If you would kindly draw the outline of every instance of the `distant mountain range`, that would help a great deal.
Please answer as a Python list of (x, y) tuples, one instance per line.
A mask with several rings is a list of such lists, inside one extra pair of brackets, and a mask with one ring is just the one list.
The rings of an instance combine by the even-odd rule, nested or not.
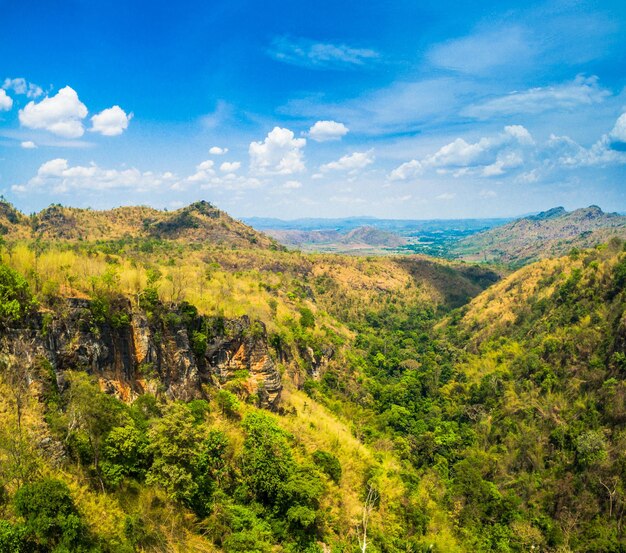
[(247, 218), (242, 221), (271, 236), (288, 247), (301, 249), (305, 251), (317, 251), (341, 253), (381, 254), (398, 253), (424, 253), (433, 255), (444, 256), (448, 243), (483, 230), (507, 223), (512, 219), (477, 219), (429, 220), (379, 219), (372, 217), (352, 217), (348, 218), (314, 218), (290, 220), (284, 220), (269, 218)]
[(626, 217), (617, 213), (604, 213), (600, 207), (594, 205), (568, 212), (562, 207), (556, 207), (538, 214), (522, 218), (509, 223), (462, 239), (451, 247), (449, 254), (470, 261), (494, 261), (517, 265), (521, 265), (543, 258), (560, 256), (568, 252), (573, 248), (589, 248), (609, 240), (612, 235), (626, 238)]

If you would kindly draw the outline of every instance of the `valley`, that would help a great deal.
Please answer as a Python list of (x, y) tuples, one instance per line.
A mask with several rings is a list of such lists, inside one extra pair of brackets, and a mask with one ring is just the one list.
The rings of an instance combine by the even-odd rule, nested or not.
[[(513, 270), (417, 255), (349, 256), (287, 249), (202, 201), (171, 213), (137, 208), (95, 212), (57, 206), (28, 217), (3, 202), (4, 232), (0, 268), (0, 331), (3, 392), (0, 401), (0, 551), (26, 551), (41, 544), (81, 551), (357, 551), (366, 531), (369, 551), (620, 551), (626, 496), (622, 489), (624, 415), (623, 378), (626, 253), (620, 236)], [(76, 534), (57, 513), (42, 527), (46, 505), (55, 500), (71, 515)], [(45, 498), (42, 508), (26, 509), (22, 497)]]

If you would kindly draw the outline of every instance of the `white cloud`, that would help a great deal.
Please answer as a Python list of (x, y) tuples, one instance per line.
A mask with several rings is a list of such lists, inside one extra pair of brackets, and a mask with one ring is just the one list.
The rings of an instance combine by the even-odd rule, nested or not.
[(505, 133), (513, 138), (522, 145), (534, 145), (534, 140), (528, 130), (524, 127), (520, 125), (510, 125), (504, 127)]
[(13, 103), (13, 99), (6, 94), (5, 90), (1, 89), (0, 90), (0, 111), (8, 111), (12, 109)]
[(321, 166), (319, 170), (323, 172), (334, 171), (345, 171), (354, 172), (364, 168), (373, 163), (374, 159), (373, 150), (369, 150), (365, 152), (355, 152), (349, 155), (346, 155), (337, 160)]
[(287, 175), (304, 171), (305, 167), (302, 150), (306, 144), (306, 138), (296, 138), (291, 130), (285, 128), (275, 127), (262, 142), (252, 142), (249, 147), (250, 165), (252, 171), (261, 174), (283, 174)]
[[(258, 188), (263, 184), (260, 180), (253, 178), (238, 175), (232, 172), (222, 175), (218, 175), (215, 170), (215, 164), (213, 160), (205, 160), (196, 166), (196, 171), (191, 175), (183, 179), (178, 180), (169, 187), (176, 191), (183, 191), (193, 187), (205, 190), (209, 189), (238, 190)], [(221, 172), (227, 170), (229, 165), (240, 165), (239, 161), (231, 164), (223, 163), (220, 167)]]
[(609, 137), (611, 141), (611, 146), (615, 149), (623, 150), (626, 146), (626, 111), (618, 118), (613, 128), (609, 134)]
[(504, 96), (492, 99), (485, 102), (468, 107), (461, 114), (481, 119), (486, 119), (496, 116), (506, 116), (514, 114), (538, 114), (546, 111), (561, 110), (573, 110), (581, 106), (597, 104), (603, 102), (605, 98), (611, 95), (610, 91), (600, 87), (596, 76), (586, 77), (580, 74), (573, 81), (549, 87), (538, 87), (523, 91), (516, 91)]
[(408, 162), (402, 164), (391, 172), (389, 177), (391, 181), (402, 180), (406, 180), (410, 178), (413, 178), (422, 173), (423, 169), (422, 163), (415, 159)]
[(15, 94), (26, 95), (30, 99), (34, 99), (44, 94), (42, 88), (35, 84), (27, 82), (24, 78), (13, 78), (15, 79), (6, 78), (2, 86), (3, 89), (8, 90), (12, 90)]
[(523, 60), (527, 60), (533, 56), (533, 43), (528, 37), (526, 32), (518, 27), (509, 27), (480, 32), (443, 43), (435, 46), (428, 52), (427, 56), (434, 65), (459, 72), (471, 74), (479, 74)]
[(25, 141), (21, 142), (21, 147), (24, 149), (33, 149), (37, 148), (37, 145), (32, 141)]
[(209, 149), (209, 154), (214, 155), (223, 155), (227, 153), (229, 151), (228, 148), (224, 148), (216, 146), (214, 146)]
[(133, 117), (132, 113), (127, 115), (125, 111), (116, 105), (107, 109), (106, 109), (95, 115), (91, 118), (92, 124), (91, 132), (96, 132), (105, 136), (116, 136), (121, 134), (127, 129), (129, 122)]
[(310, 129), (308, 135), (310, 138), (318, 142), (339, 140), (349, 132), (349, 130), (344, 124), (333, 121), (317, 121)]
[(302, 183), (300, 181), (294, 180), (289, 180), (283, 184), (283, 188), (288, 189), (298, 189), (302, 187)]
[(474, 143), (469, 143), (459, 137), (422, 161), (423, 165), (448, 168), (486, 166), (497, 162), (501, 156), (506, 156), (508, 152), (502, 152), (506, 148), (516, 148), (522, 146), (530, 146), (534, 144), (531, 134), (521, 125), (512, 125), (504, 127), (504, 132), (494, 137), (485, 137)]
[[(196, 166), (196, 172), (188, 177), (186, 178), (187, 183), (202, 183), (209, 182), (211, 178), (215, 176), (214, 163), (212, 160), (207, 160), (202, 162)], [(175, 185), (178, 189), (182, 189), (187, 188), (183, 182), (180, 182)]]
[(41, 164), (36, 176), (32, 178), (24, 185), (16, 185), (12, 187), (13, 191), (20, 193), (32, 191), (42, 191), (60, 193), (91, 191), (128, 190), (138, 192), (152, 191), (170, 183), (176, 179), (175, 175), (168, 173), (159, 174), (151, 172), (142, 172), (135, 168), (118, 170), (101, 168), (94, 163), (87, 166), (70, 166), (66, 159), (58, 158)]
[(48, 97), (37, 103), (31, 100), (19, 113), (19, 120), (23, 126), (34, 129), (43, 129), (65, 138), (78, 138), (84, 134), (82, 120), (86, 117), (88, 112), (86, 106), (80, 101), (76, 92), (71, 87), (67, 86), (52, 97)]
[(449, 201), (452, 200), (457, 197), (455, 193), (443, 193), (439, 195), (434, 199), (445, 201)]
[(283, 36), (274, 38), (268, 53), (274, 59), (285, 63), (317, 69), (337, 69), (361, 66), (378, 58), (379, 54), (375, 50), (360, 48), (356, 48), (343, 44), (322, 43), (303, 38), (294, 39)]
[(414, 159), (399, 166), (389, 174), (389, 180), (394, 181), (413, 178), (429, 169), (434, 169), (440, 174), (446, 174), (450, 172), (456, 177), (464, 176), (474, 172), (486, 177), (495, 176), (503, 174), (508, 170), (521, 166), (524, 161), (524, 151), (535, 145), (534, 140), (526, 128), (520, 125), (509, 125), (504, 128), (502, 133), (489, 137), (484, 137), (475, 142), (471, 143), (460, 137), (445, 145), (435, 152), (419, 160)]
[(495, 162), (484, 167), (481, 174), (486, 177), (498, 176), (504, 174), (507, 170), (519, 167), (523, 164), (523, 158), (519, 152), (511, 151), (499, 153)]
[(588, 148), (583, 147), (567, 136), (559, 136), (551, 135), (550, 139), (547, 144), (545, 154), (545, 163), (552, 166), (559, 165), (570, 168), (597, 166), (619, 165), (626, 164), (626, 152), (617, 147), (616, 143), (612, 142), (608, 135), (604, 135), (594, 144)]
[(479, 196), (484, 199), (486, 199), (493, 198), (497, 196), (497, 193), (492, 190), (484, 189), (479, 192)]
[(220, 169), (222, 172), (231, 173), (235, 172), (240, 169), (242, 163), (238, 162), (225, 162), (221, 164)]

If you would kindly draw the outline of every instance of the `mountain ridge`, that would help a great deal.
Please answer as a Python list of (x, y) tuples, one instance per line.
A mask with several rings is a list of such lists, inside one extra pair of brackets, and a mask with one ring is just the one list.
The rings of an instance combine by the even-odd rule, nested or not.
[(10, 239), (85, 240), (114, 240), (137, 238), (182, 241), (194, 243), (209, 242), (219, 246), (243, 248), (250, 247), (266, 249), (282, 249), (273, 239), (241, 222), (204, 200), (199, 201), (173, 211), (161, 210), (145, 206), (126, 206), (105, 210), (69, 207), (53, 204), (30, 216), (25, 215), (3, 199), (0, 203), (0, 236)]
[(597, 204), (567, 212), (563, 207), (557, 207), (529, 216), (521, 218), (496, 228), (487, 230), (462, 239), (451, 248), (452, 253), (457, 257), (470, 261), (491, 261), (517, 265), (521, 265), (548, 257), (555, 257), (566, 253), (573, 248), (589, 248), (606, 241), (612, 236), (626, 237), (626, 217), (615, 212), (604, 212)]

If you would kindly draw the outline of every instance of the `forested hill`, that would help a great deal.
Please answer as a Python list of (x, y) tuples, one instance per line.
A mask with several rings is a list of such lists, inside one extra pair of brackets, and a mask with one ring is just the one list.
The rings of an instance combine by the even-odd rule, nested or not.
[(174, 240), (197, 243), (206, 242), (214, 245), (230, 247), (281, 248), (273, 239), (232, 218), (206, 201), (201, 201), (174, 211), (162, 211), (147, 207), (122, 207), (102, 211), (53, 205), (29, 217), (21, 213), (10, 204), (0, 200), (0, 235), (8, 239), (25, 238), (51, 240), (79, 240), (83, 241), (132, 239), (137, 238)]
[(521, 265), (544, 258), (563, 255), (573, 248), (589, 248), (608, 241), (612, 235), (626, 238), (626, 218), (616, 213), (605, 213), (597, 205), (568, 212), (560, 206), (538, 214), (516, 220), (505, 225), (476, 234), (461, 240), (451, 248), (451, 254), (470, 261), (491, 261), (515, 265)]
[[(180, 238), (176, 235), (51, 235), (34, 219), (5, 209), (8, 229), (0, 249), (0, 553), (175, 551), (290, 553), (353, 552), (623, 552), (626, 548), (623, 519), (626, 508), (626, 255), (623, 241), (614, 237), (605, 245), (528, 265), (503, 279), (488, 266), (415, 257), (351, 257), (283, 251), (249, 240), (222, 243)], [(139, 222), (153, 216), (142, 208), (127, 208)], [(173, 213), (193, 217), (210, 207), (204, 205)]]

